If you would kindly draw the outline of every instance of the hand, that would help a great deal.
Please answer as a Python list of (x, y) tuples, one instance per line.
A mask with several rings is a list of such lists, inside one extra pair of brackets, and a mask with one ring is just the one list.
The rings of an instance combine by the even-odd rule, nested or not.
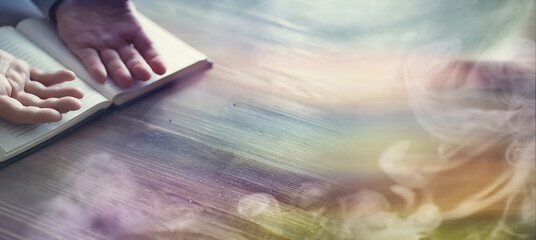
[(80, 89), (70, 86), (52, 86), (59, 83), (76, 79), (75, 76), (71, 71), (62, 70), (54, 72), (43, 72), (37, 69), (31, 67), (25, 62), (16, 58), (7, 52), (0, 50), (0, 117), (12, 122), (19, 123), (34, 123), (56, 122), (61, 120), (61, 114), (69, 111), (76, 110), (81, 108), (81, 102), (77, 98), (82, 98), (84, 94)]
[(507, 94), (521, 94), (521, 96), (530, 98), (530, 94), (534, 95), (534, 85), (535, 67), (526, 66), (514, 61), (505, 62), (467, 61), (458, 60), (460, 61), (452, 61), (445, 64), (444, 68), (432, 73), (428, 78), (427, 88), (436, 93), (456, 91), (461, 89), (486, 91), (497, 94), (501, 92)]
[(72, 52), (80, 59), (97, 82), (104, 82), (108, 74), (121, 87), (130, 87), (133, 83), (133, 77), (142, 80), (148, 80), (153, 72), (160, 74), (165, 73), (166, 69), (151, 41), (144, 31), (136, 18), (134, 6), (127, 0), (66, 0), (59, 5), (56, 13), (59, 35)]

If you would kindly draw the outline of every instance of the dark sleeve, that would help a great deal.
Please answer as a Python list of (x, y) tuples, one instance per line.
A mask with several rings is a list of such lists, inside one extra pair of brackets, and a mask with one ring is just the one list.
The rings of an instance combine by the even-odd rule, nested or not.
[(58, 6), (63, 0), (32, 0), (37, 7), (42, 11), (43, 15), (48, 17), (51, 21), (56, 22), (56, 10)]

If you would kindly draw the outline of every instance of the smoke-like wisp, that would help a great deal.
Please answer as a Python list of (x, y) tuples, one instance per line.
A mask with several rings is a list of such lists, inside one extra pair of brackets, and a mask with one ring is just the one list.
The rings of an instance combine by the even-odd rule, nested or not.
[[(404, 73), (410, 106), (420, 124), (432, 135), (447, 145), (454, 146), (455, 152), (462, 151), (466, 154), (444, 155), (439, 148), (437, 156), (415, 156), (407, 153), (409, 142), (403, 142), (386, 151), (380, 160), (382, 168), (401, 184), (413, 188), (423, 188), (427, 183), (427, 177), (462, 165), (482, 153), (491, 149), (506, 149), (501, 159), (509, 163), (509, 167), (484, 189), (459, 203), (455, 208), (441, 211), (441, 216), (446, 219), (456, 219), (469, 216), (500, 201), (506, 201), (503, 217), (497, 228), (490, 234), (488, 239), (499, 239), (503, 236), (506, 221), (533, 226), (535, 222), (535, 110), (535, 42), (527, 39), (510, 39), (506, 42), (507, 46), (500, 46), (496, 48), (511, 49), (510, 61), (500, 62), (476, 61), (472, 62), (456, 61), (452, 57), (461, 44), (455, 38), (438, 43), (424, 46), (409, 57), (404, 69)], [(440, 53), (437, 57), (422, 61), (421, 57), (431, 52)], [(514, 201), (521, 202), (520, 209), (515, 209), (511, 207)], [(425, 159), (438, 159), (435, 162)]]

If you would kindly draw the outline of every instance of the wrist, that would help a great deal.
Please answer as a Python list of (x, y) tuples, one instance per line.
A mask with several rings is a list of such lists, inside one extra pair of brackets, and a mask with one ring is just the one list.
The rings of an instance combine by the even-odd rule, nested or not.
[(58, 7), (65, 1), (63, 0), (56, 0), (52, 6), (50, 7), (49, 12), (49, 17), (51, 21), (55, 24), (57, 23), (57, 15)]
[(56, 2), (65, 2), (66, 5), (76, 5), (86, 7), (92, 7), (97, 6), (109, 8), (115, 8), (128, 6), (130, 0), (59, 0)]
[(71, 15), (74, 9), (77, 12), (95, 12), (106, 15), (114, 15), (120, 12), (124, 12), (133, 10), (133, 5), (130, 0), (58, 0), (56, 3), (55, 16), (58, 16), (71, 13)]

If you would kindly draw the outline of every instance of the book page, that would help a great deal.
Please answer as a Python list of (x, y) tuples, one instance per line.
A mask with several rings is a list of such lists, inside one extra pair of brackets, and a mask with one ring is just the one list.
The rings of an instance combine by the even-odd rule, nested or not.
[(32, 18), (23, 20), (17, 25), (17, 29), (31, 40), (36, 39), (35, 43), (43, 49), (50, 55), (62, 62), (65, 66), (79, 74), (90, 85), (106, 97), (111, 100), (120, 93), (133, 92), (152, 84), (157, 81), (178, 71), (196, 63), (207, 59), (207, 57), (172, 35), (139, 13), (138, 18), (143, 27), (153, 41), (155, 47), (161, 55), (167, 68), (167, 72), (161, 76), (154, 74), (149, 81), (136, 81), (129, 89), (123, 89), (116, 85), (109, 77), (104, 84), (94, 81), (79, 59), (66, 48), (59, 37), (55, 28), (51, 23), (44, 19)]
[[(81, 88), (85, 95), (82, 101), (82, 109), (69, 112), (63, 115), (62, 121), (54, 123), (38, 124), (34, 125), (30, 124), (14, 124), (5, 120), (0, 118), (0, 147), (5, 154), (16, 149), (24, 147), (29, 144), (31, 145), (41, 141), (50, 136), (56, 130), (61, 130), (66, 126), (70, 126), (76, 124), (76, 118), (88, 111), (95, 111), (90, 109), (97, 105), (107, 102), (107, 99), (87, 85), (78, 78), (73, 81), (62, 83), (62, 85), (71, 85)], [(0, 49), (1, 49), (28, 63), (32, 66), (47, 71), (64, 69), (66, 68), (44, 52), (11, 27), (0, 27)]]

